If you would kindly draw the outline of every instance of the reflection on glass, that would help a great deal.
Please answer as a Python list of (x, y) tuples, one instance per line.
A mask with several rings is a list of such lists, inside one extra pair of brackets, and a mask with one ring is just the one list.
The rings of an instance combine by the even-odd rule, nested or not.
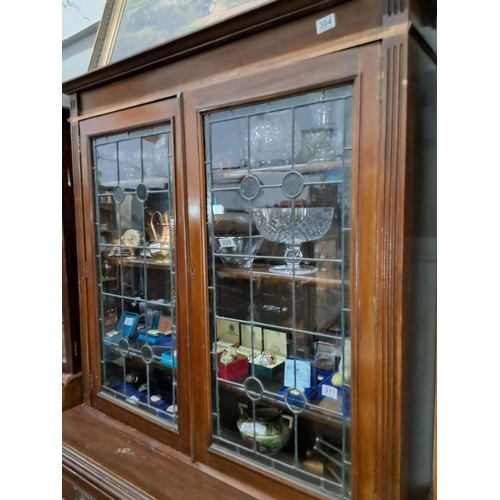
[(112, 396), (174, 428), (177, 424), (176, 366), (177, 366), (173, 246), (174, 236), (171, 222), (173, 214), (172, 179), (170, 147), (171, 135), (169, 126), (160, 126), (149, 129), (94, 139), (94, 169), (96, 214), (97, 267), (100, 271), (98, 283), (102, 356), (102, 390)]
[(286, 165), (290, 163), (294, 155), (299, 151), (300, 145), (300, 138), (297, 134), (292, 140), (293, 130), (292, 124), (293, 122), (292, 111), (291, 109), (250, 116), (250, 150), (251, 166), (256, 168), (266, 166)]
[[(350, 498), (349, 470), (350, 386), (350, 195), (352, 86), (347, 85), (326, 90), (209, 114), (204, 117), (205, 157), (207, 181), (211, 346), (213, 369), (213, 442), (241, 457), (258, 463), (337, 498)], [(247, 150), (243, 162), (219, 160), (225, 156), (236, 158), (243, 147)]]

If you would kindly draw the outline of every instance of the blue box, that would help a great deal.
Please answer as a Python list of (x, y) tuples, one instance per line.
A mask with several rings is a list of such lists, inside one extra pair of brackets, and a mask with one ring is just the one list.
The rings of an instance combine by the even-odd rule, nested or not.
[(152, 402), (150, 399), (149, 403), (151, 407), (162, 411), (166, 413), (167, 408), (171, 405), (171, 399), (165, 397), (164, 395), (160, 394), (160, 395), (163, 399), (158, 402)]
[[(311, 371), (310, 374), (310, 387), (302, 389), (298, 389), (304, 396), (309, 403), (316, 397), (317, 391), (317, 370), (314, 364), (314, 360), (297, 356), (291, 355), (288, 359), (307, 362), (310, 364)], [(295, 405), (300, 407), (303, 403), (303, 398), (299, 395), (294, 395), (289, 392), (286, 398), (289, 404)], [(284, 394), (291, 387), (285, 386), (278, 390), (278, 400), (285, 402)]]
[[(303, 402), (303, 398), (299, 395), (293, 395), (290, 390), (287, 396), (287, 400), (288, 404), (297, 406), (302, 408)], [(316, 396), (317, 390), (316, 386), (312, 386), (306, 389), (299, 390), (305, 397), (308, 402), (311, 402)], [(285, 392), (291, 388), (287, 387), (282, 387), (278, 392), (278, 400), (284, 402), (285, 402)]]
[(343, 386), (343, 413), (344, 417), (349, 417), (350, 415), (350, 405), (351, 401), (350, 394), (350, 387), (348, 386)]
[(145, 341), (146, 341), (150, 344), (160, 344), (162, 339), (161, 340), (162, 335), (159, 335), (155, 337), (147, 335), (147, 334), (142, 332), (138, 334), (138, 340)]
[(111, 341), (125, 337), (131, 336), (134, 332), (138, 322), (139, 316), (137, 313), (128, 312), (124, 312), (121, 316), (116, 328), (119, 333), (114, 337), (109, 338), (108, 340)]
[(317, 384), (319, 384), (328, 377), (334, 374), (335, 373), (330, 370), (326, 370), (318, 368), (316, 368), (316, 376)]
[(167, 366), (173, 367), (177, 368), (177, 358), (176, 354), (173, 358), (172, 354), (172, 350), (164, 351), (161, 355), (160, 361)]
[(343, 397), (343, 387), (333, 386), (331, 383), (332, 377), (338, 372), (331, 372), (331, 374), (322, 381), (318, 386), (318, 393), (317, 395), (318, 399), (322, 399), (326, 398), (331, 400), (338, 401)]
[(165, 335), (161, 334), (160, 336), (160, 340), (159, 345), (166, 347), (172, 348), (173, 346), (173, 340), (172, 335)]
[(130, 398), (130, 397), (135, 396), (139, 401), (141, 398), (141, 392), (139, 391), (134, 387), (130, 384), (122, 382), (119, 382), (112, 387), (112, 389), (121, 394), (125, 394), (126, 396)]

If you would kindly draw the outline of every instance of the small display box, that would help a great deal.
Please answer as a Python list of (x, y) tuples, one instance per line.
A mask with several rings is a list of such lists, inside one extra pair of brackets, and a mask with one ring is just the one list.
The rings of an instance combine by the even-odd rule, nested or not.
[(222, 379), (229, 380), (233, 380), (243, 376), (247, 375), (249, 371), (249, 361), (247, 356), (243, 354), (236, 354), (236, 357), (233, 361), (226, 364), (224, 363), (218, 362), (218, 377)]
[(153, 345), (157, 344), (168, 347), (172, 347), (171, 329), (172, 321), (170, 317), (164, 316), (157, 316), (154, 321), (151, 329), (140, 332), (138, 336), (139, 340), (148, 342), (148, 343)]
[(333, 372), (328, 376), (323, 379), (319, 385), (318, 396), (319, 399), (323, 399), (325, 398), (330, 400), (337, 401), (341, 395), (342, 391), (342, 387), (332, 385), (332, 379), (334, 375), (339, 372)]
[(172, 355), (172, 350), (167, 350), (161, 354), (160, 360), (163, 365), (164, 363), (167, 367), (168, 366), (176, 368), (177, 366), (177, 354), (175, 350), (174, 350)]
[(140, 400), (141, 394), (133, 385), (125, 382), (119, 382), (115, 384), (114, 384), (112, 388), (117, 392), (124, 395), (128, 398), (134, 398), (138, 401)]
[(240, 344), (240, 326), (239, 322), (230, 320), (221, 319), (217, 319), (217, 340), (213, 346), (213, 350), (217, 355), (217, 361), (219, 362), (221, 353), (230, 348), (238, 348)]
[(166, 412), (168, 407), (171, 405), (171, 398), (169, 395), (161, 393), (155, 393), (150, 396), (149, 402), (150, 406), (156, 409), (161, 411)]
[[(249, 363), (252, 363), (255, 357), (259, 355), (263, 350), (263, 345), (262, 328), (255, 326), (251, 327), (251, 325), (241, 324), (240, 329), (240, 345), (237, 350), (237, 353), (244, 355), (248, 358)], [(253, 351), (252, 348), (252, 340), (253, 342)]]
[(104, 335), (104, 344), (107, 345), (115, 344), (117, 340), (126, 337), (132, 336), (137, 326), (139, 315), (136, 313), (126, 312), (122, 314), (115, 330), (108, 332)]
[(317, 375), (313, 360), (293, 356), (285, 360), (285, 367), (284, 386), (278, 392), (278, 399), (284, 402), (286, 390), (290, 389), (286, 395), (287, 403), (302, 406), (304, 401), (302, 395), (307, 401), (311, 401), (316, 397), (317, 389)]
[(318, 405), (333, 411), (347, 415), (349, 412), (347, 408), (344, 408), (344, 403), (348, 404), (346, 391), (347, 387), (341, 386), (336, 386), (332, 385), (332, 378), (337, 372), (333, 372), (318, 385), (318, 389), (317, 398), (322, 401)]
[(225, 347), (238, 347), (240, 343), (240, 326), (239, 322), (235, 321), (217, 318), (217, 343), (221, 342)]
[[(254, 358), (254, 371), (255, 375), (268, 379), (273, 378), (280, 374), (284, 371), (284, 365), (287, 355), (287, 333), (265, 329), (263, 331), (263, 342), (264, 348), (263, 352)], [(269, 353), (275, 357), (275, 362), (272, 364), (263, 365), (263, 360)]]
[(285, 402), (285, 394), (288, 389), (290, 389), (286, 395), (286, 401), (290, 405), (302, 407), (304, 402), (304, 397), (307, 402), (311, 402), (316, 396), (317, 392), (317, 387), (310, 387), (306, 389), (291, 389), (285, 386), (281, 388), (278, 392), (278, 400)]

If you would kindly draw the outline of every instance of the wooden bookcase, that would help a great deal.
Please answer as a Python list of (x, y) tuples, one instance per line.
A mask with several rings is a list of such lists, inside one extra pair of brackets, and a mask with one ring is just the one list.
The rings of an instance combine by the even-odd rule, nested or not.
[[(178, 498), (181, 493), (189, 498), (288, 498), (427, 499), (433, 482), (436, 284), (436, 92), (435, 5), (430, 3), (354, 0), (346, 2), (303, 2), (305, 11), (229, 37), (191, 38), (183, 56), (181, 38), (95, 70), (63, 84), (63, 92), (70, 95), (76, 225), (83, 384), (83, 404), (63, 413), (63, 479), (97, 498)], [(223, 380), (216, 373), (216, 318), (224, 318), (252, 327), (281, 329), (296, 354), (299, 337), (336, 335), (331, 330), (317, 331), (319, 320), (311, 312), (322, 299), (322, 290), (342, 289), (339, 342), (344, 360), (346, 337), (350, 346), (350, 381), (341, 387), (351, 409), (331, 412), (312, 399), (295, 417), (293, 447), (288, 455), (245, 452), (237, 436), (225, 438), (234, 407), (251, 394), (243, 379)], [(249, 268), (224, 266), (213, 246), (215, 239), (212, 197), (231, 207), (230, 186), (253, 207), (262, 189), (275, 189), (290, 172), (306, 186), (323, 182), (325, 172), (343, 171), (344, 192), (323, 190), (347, 201), (350, 222), (339, 226), (342, 254), (331, 259), (330, 271), (292, 276), (270, 271), (266, 251), (276, 258), (281, 254), (267, 242)], [(269, 112), (315, 105), (342, 91), (349, 140), (341, 159), (249, 166), (242, 157), (212, 159), (212, 146), (236, 135), (237, 121), (218, 135), (216, 123), (240, 117), (250, 124), (266, 105)], [(135, 299), (126, 292), (124, 269), (136, 269), (135, 279), (151, 292), (155, 275), (172, 288), (164, 303), (173, 322), (173, 354), (178, 366), (164, 366), (158, 353), (150, 360), (130, 338), (111, 345), (122, 357), (108, 362), (101, 306), (102, 293), (117, 297), (123, 310)], [(113, 184), (124, 186), (125, 196), (141, 198), (139, 185), (147, 185), (149, 199), (160, 196), (146, 176), (144, 148), (168, 132), (169, 160), (163, 197), (169, 203), (171, 259), (164, 263), (152, 259), (148, 215), (141, 216), (144, 230), (134, 255), (111, 256), (103, 277), (101, 255), (106, 235), (119, 228), (112, 241), (123, 253), (124, 212)], [(115, 164), (120, 165), (119, 141), (141, 140), (142, 174), (129, 182), (120, 174), (107, 191), (100, 184), (96, 162), (98, 146), (116, 148)], [(304, 474), (303, 458), (319, 433), (328, 441), (342, 435), (342, 477)], [(146, 372), (147, 404), (133, 400), (124, 380), (124, 398), (109, 380), (107, 367), (112, 362), (127, 374), (134, 355)], [(279, 325), (255, 312), (266, 299), (277, 307), (273, 293), (292, 287), (293, 322)], [(261, 402), (288, 414), (292, 408), (278, 396), (279, 381), (264, 382)], [(162, 377), (165, 370), (171, 398), (168, 418), (149, 398)], [(323, 265), (314, 244), (304, 243), (302, 249), (308, 265)], [(317, 35), (315, 21), (334, 12), (336, 27)], [(239, 301), (250, 297), (249, 308), (238, 310)], [(255, 191), (255, 197), (240, 186), (243, 180)], [(349, 185), (344, 171), (349, 150)], [(309, 199), (327, 197), (312, 190)], [(136, 301), (153, 302), (147, 293)], [(228, 303), (223, 314), (217, 300)]]

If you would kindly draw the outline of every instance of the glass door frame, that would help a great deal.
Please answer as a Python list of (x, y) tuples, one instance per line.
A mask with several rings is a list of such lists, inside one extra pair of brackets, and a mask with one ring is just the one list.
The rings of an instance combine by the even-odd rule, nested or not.
[(380, 120), (381, 112), (379, 90), (381, 55), (380, 44), (376, 43), (335, 53), (309, 53), (291, 61), (283, 61), (263, 69), (255, 68), (213, 85), (186, 92), (184, 96), (187, 176), (190, 180), (187, 190), (190, 217), (189, 224), (190, 256), (191, 322), (197, 325), (196, 335), (192, 335), (191, 362), (198, 369), (193, 379), (196, 435), (196, 459), (212, 467), (283, 498), (293, 493), (295, 498), (323, 497), (318, 491), (299, 486), (263, 468), (235, 457), (231, 453), (210, 448), (212, 432), (212, 404), (210, 364), (210, 337), (208, 284), (208, 261), (203, 116), (208, 113), (349, 83), (354, 85), (353, 107), (351, 241), (351, 301), (352, 381), (351, 420), (352, 498), (364, 498), (365, 493), (373, 490), (378, 442), (377, 416), (378, 412), (376, 376), (382, 369), (382, 361), (375, 342), (377, 330), (376, 309), (377, 282), (376, 278), (378, 257), (375, 245), (377, 238), (377, 197), (380, 148)]
[[(90, 361), (90, 378), (85, 396), (92, 406), (145, 433), (157, 437), (161, 441), (187, 454), (190, 454), (190, 377), (188, 347), (188, 312), (186, 307), (188, 302), (186, 244), (185, 173), (183, 151), (183, 133), (180, 96), (121, 110), (79, 122), (80, 136), (82, 184), (86, 278), (86, 301), (84, 310), (87, 315), (87, 335), (82, 337), (89, 340), (85, 345)], [(176, 367), (178, 418), (176, 430), (158, 424), (155, 419), (101, 392), (101, 347), (100, 328), (98, 320), (99, 301), (97, 285), (96, 246), (94, 224), (96, 218), (95, 214), (92, 166), (93, 162), (93, 151), (92, 140), (96, 138), (155, 126), (169, 123), (172, 135), (172, 156), (175, 173), (173, 183), (174, 201), (174, 214), (175, 280), (177, 339), (178, 366)]]

